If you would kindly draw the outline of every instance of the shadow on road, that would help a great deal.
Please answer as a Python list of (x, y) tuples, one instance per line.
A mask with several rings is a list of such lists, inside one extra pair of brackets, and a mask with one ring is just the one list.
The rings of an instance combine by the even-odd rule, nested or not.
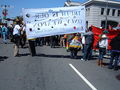
[(9, 57), (6, 56), (0, 56), (0, 62), (3, 61)]
[[(70, 55), (50, 55), (42, 54), (37, 54), (36, 56), (40, 57), (44, 57), (57, 58), (70, 58)], [(77, 59), (81, 59), (82, 56), (77, 56), (76, 60)]]
[(19, 54), (18, 57), (25, 56), (31, 55), (29, 54), (31, 53), (26, 53), (24, 54)]
[(58, 58), (70, 58), (70, 56), (68, 55), (52, 55), (40, 54), (35, 55), (41, 57), (45, 57)]

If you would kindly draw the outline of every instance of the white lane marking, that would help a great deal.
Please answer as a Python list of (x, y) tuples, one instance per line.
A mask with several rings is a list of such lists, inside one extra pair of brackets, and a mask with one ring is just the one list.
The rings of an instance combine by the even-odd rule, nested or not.
[(71, 64), (68, 65), (78, 74), (89, 87), (93, 90), (98, 90), (85, 78), (75, 67)]

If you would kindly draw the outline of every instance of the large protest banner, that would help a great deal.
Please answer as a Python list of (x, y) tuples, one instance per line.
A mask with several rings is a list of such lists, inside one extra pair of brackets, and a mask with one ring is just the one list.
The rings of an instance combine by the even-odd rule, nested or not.
[(40, 37), (50, 36), (55, 35), (67, 34), (72, 33), (85, 32), (86, 25), (84, 24), (86, 23), (85, 18), (85, 7), (83, 6), (78, 6), (74, 7), (66, 7), (52, 8), (48, 8), (32, 9), (23, 9), (23, 15), (24, 21), (26, 25), (26, 31), (28, 40), (29, 39)]

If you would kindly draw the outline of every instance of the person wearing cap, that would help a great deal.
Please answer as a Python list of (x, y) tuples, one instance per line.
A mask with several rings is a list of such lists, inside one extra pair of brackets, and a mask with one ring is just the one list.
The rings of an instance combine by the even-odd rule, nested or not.
[(103, 35), (102, 33), (99, 37), (99, 43), (98, 41), (99, 48), (99, 52), (98, 61), (97, 62), (98, 66), (103, 66), (103, 57), (106, 53), (106, 52), (108, 45), (108, 39), (105, 33), (103, 31)]

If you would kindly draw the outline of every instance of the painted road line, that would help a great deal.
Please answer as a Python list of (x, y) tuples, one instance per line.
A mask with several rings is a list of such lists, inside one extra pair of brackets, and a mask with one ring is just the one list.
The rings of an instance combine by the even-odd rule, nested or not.
[(71, 64), (68, 65), (79, 75), (77, 76), (80, 76), (87, 85), (93, 90), (98, 90), (85, 78), (75, 67)]

